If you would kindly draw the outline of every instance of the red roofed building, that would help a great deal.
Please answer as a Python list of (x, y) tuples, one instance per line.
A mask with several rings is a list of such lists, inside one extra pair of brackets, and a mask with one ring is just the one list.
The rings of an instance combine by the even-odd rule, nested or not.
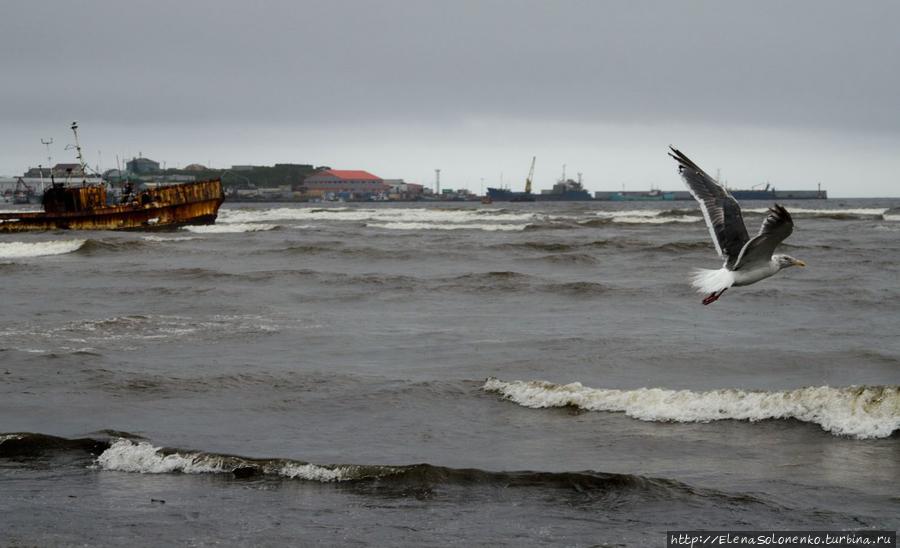
[(388, 191), (390, 187), (384, 180), (366, 171), (360, 170), (344, 170), (326, 169), (318, 172), (306, 178), (303, 184), (307, 192), (316, 193), (348, 194), (354, 197), (362, 197), (368, 195), (382, 194)]

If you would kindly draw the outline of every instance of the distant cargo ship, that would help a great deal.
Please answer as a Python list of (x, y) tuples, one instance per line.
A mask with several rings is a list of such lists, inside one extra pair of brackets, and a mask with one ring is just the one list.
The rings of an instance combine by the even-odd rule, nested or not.
[(528, 177), (526, 179), (525, 188), (524, 192), (517, 192), (509, 189), (488, 187), (487, 192), (487, 197), (492, 201), (525, 202), (535, 202), (535, 195), (531, 193), (532, 186), (532, 182), (536, 157), (533, 157)]
[(788, 199), (827, 199), (827, 191), (821, 189), (821, 184), (816, 191), (798, 190), (778, 190), (767, 183), (763, 189), (730, 189), (731, 194), (735, 199), (742, 200), (770, 200), (779, 199), (783, 200)]
[(629, 192), (623, 191), (612, 194), (609, 199), (612, 201), (668, 201), (675, 200), (675, 192), (664, 192), (657, 189), (654, 189), (646, 192)]
[(581, 182), (568, 179), (568, 180), (557, 182), (551, 190), (545, 190), (537, 197), (539, 201), (586, 201), (593, 200), (589, 192), (584, 189)]
[(509, 189), (488, 187), (487, 192), (487, 196), (493, 201), (520, 202), (535, 202), (535, 195), (529, 192), (521, 192), (513, 191)]
[[(815, 190), (779, 190), (768, 186), (761, 189), (728, 189), (736, 200), (796, 200), (827, 199), (827, 191), (821, 189)], [(613, 191), (596, 191), (594, 198), (599, 201), (666, 201), (670, 200), (683, 201), (689, 201), (694, 199), (687, 190), (668, 191), (652, 190), (647, 192)]]

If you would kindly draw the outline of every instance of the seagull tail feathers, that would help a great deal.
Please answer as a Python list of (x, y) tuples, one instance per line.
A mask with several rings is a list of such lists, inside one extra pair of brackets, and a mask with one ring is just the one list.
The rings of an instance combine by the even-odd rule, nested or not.
[(732, 286), (735, 281), (734, 276), (734, 272), (725, 268), (716, 270), (696, 269), (691, 278), (691, 285), (696, 289), (698, 293), (705, 294), (718, 293)]

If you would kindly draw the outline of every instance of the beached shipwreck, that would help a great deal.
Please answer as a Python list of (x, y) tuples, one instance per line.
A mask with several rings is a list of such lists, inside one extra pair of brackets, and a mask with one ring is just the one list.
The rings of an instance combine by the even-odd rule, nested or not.
[(105, 185), (66, 186), (58, 183), (44, 191), (42, 204), (45, 211), (0, 213), (0, 232), (13, 232), (43, 230), (114, 230), (171, 228), (184, 225), (213, 224), (224, 198), (220, 179), (197, 182), (162, 186), (132, 194), (127, 194), (123, 203), (109, 205), (107, 201), (107, 190)]
[[(83, 178), (80, 185), (54, 181), (51, 169), (51, 186), (43, 192), (42, 204), (44, 211), (33, 211), (0, 213), (0, 233), (45, 230), (138, 230), (172, 228), (185, 225), (213, 224), (224, 198), (221, 180), (217, 179), (205, 181), (158, 186), (135, 193), (132, 183), (126, 181), (121, 198), (114, 199), (109, 195), (106, 182), (89, 183)], [(87, 170), (78, 138), (78, 123), (74, 122), (70, 125), (74, 135), (76, 155), (82, 176)]]

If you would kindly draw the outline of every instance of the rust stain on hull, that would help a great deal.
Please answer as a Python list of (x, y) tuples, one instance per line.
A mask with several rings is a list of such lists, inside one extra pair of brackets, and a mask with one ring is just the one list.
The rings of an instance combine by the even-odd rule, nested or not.
[(106, 205), (106, 189), (98, 186), (48, 189), (44, 199), (45, 212), (0, 213), (0, 232), (10, 232), (52, 230), (140, 230), (169, 228), (192, 224), (213, 224), (224, 198), (220, 179), (160, 187), (137, 194), (133, 202), (119, 205)]

